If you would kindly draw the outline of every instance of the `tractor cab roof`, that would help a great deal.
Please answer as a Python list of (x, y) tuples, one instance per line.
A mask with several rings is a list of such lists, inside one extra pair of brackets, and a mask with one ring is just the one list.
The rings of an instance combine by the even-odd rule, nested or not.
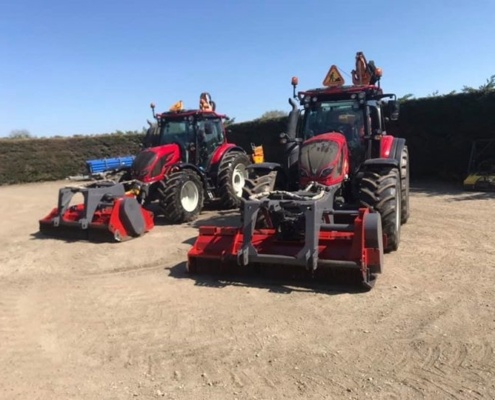
[(220, 118), (224, 119), (228, 117), (222, 114), (218, 114), (213, 111), (209, 111), (197, 110), (191, 109), (193, 110), (170, 111), (157, 114), (157, 118), (164, 119), (175, 119), (187, 117), (194, 117), (199, 118), (197, 117), (212, 118)]
[(181, 99), (170, 107), (169, 111), (161, 113), (155, 114), (155, 104), (151, 102), (150, 106), (153, 112), (153, 117), (157, 119), (165, 119), (174, 120), (180, 119), (182, 120), (186, 117), (197, 119), (210, 118), (215, 118), (228, 119), (227, 115), (215, 113), (216, 105), (215, 103), (211, 98), (210, 94), (206, 92), (200, 93), (199, 109), (185, 109), (183, 101)]
[(302, 101), (307, 97), (311, 98), (316, 97), (320, 100), (341, 100), (350, 99), (361, 93), (364, 93), (367, 99), (379, 99), (388, 95), (383, 95), (383, 92), (381, 88), (373, 85), (361, 85), (357, 86), (353, 85), (354, 86), (340, 86), (317, 88), (298, 92), (298, 98)]

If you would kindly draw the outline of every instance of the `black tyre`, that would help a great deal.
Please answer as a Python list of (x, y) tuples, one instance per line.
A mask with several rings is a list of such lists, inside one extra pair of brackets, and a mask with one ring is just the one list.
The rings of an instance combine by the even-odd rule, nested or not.
[(410, 215), (409, 204), (409, 189), (410, 185), (409, 158), (408, 149), (406, 145), (402, 151), (400, 163), (401, 171), (401, 224), (405, 224), (408, 220)]
[(224, 155), (223, 159), (220, 163), (218, 171), (218, 191), (221, 203), (223, 208), (228, 209), (236, 208), (240, 206), (243, 189), (247, 175), (246, 167), (252, 163), (249, 158), (245, 153), (238, 151), (233, 151)]
[(375, 210), (380, 213), (383, 233), (387, 235), (387, 241), (384, 249), (386, 253), (397, 250), (399, 246), (400, 240), (401, 220), (400, 222), (401, 210), (401, 182), (399, 170), (395, 168), (383, 168), (365, 172), (359, 184), (359, 200), (362, 205)]
[(204, 192), (202, 182), (200, 176), (195, 172), (189, 169), (185, 169), (174, 172), (167, 176), (165, 180), (160, 182), (161, 186), (158, 190), (160, 207), (164, 214), (165, 219), (171, 223), (177, 223), (188, 222), (196, 219), (203, 207), (204, 199)]

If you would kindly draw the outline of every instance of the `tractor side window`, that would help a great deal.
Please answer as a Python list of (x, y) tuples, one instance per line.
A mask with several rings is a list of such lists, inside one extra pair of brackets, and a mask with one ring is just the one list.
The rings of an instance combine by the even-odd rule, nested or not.
[(216, 119), (214, 120), (209, 120), (208, 119), (207, 124), (209, 124), (211, 128), (212, 139), (214, 138), (218, 144), (223, 143), (224, 139), (223, 125), (222, 124), (220, 119)]
[(200, 165), (205, 168), (209, 165), (211, 159), (216, 149), (223, 141), (223, 131), (221, 121), (216, 119), (208, 119), (199, 121), (197, 126), (198, 132), (198, 140), (200, 151)]
[(373, 133), (381, 133), (381, 126), (380, 115), (377, 107), (369, 107), (369, 111), (371, 120), (371, 128)]

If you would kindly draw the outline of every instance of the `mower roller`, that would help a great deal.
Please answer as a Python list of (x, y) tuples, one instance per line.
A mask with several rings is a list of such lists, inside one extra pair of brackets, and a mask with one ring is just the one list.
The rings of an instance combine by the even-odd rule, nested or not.
[[(126, 192), (124, 185), (120, 183), (116, 184), (112, 182), (99, 182), (83, 187), (67, 187), (59, 189), (58, 205), (44, 218), (39, 221), (40, 231), (45, 234), (66, 239), (84, 239), (94, 241), (104, 241), (113, 240), (118, 242), (142, 235), (154, 227), (153, 216), (152, 212), (143, 209), (137, 200), (133, 191)], [(83, 195), (83, 203), (71, 205), (71, 201), (76, 194)]]
[[(399, 249), (401, 225), (409, 219), (409, 157), (405, 139), (386, 134), (387, 123), (398, 119), (399, 105), (395, 95), (384, 93), (378, 84), (383, 72), (371, 61), (367, 62), (361, 51), (356, 56), (356, 68), (352, 72), (353, 86), (344, 86), (344, 79), (335, 65), (331, 66), (323, 82), (324, 88), (317, 88), (296, 93), (297, 77), (292, 78), (293, 96), (288, 102), (292, 105), (287, 132), (279, 134), (279, 147), (271, 153), (279, 157), (280, 162), (266, 162), (248, 166), (250, 174), (244, 187), (244, 203), (241, 208), (242, 225), (238, 227), (201, 227), (196, 242), (188, 254), (188, 271), (192, 273), (227, 269), (261, 265), (281, 266), (288, 270), (293, 267), (308, 271), (311, 276), (317, 276), (323, 271), (339, 269), (354, 271), (366, 289), (373, 287), (377, 274), (382, 273), (384, 253)], [(294, 99), (298, 99), (303, 108), (302, 115)]]

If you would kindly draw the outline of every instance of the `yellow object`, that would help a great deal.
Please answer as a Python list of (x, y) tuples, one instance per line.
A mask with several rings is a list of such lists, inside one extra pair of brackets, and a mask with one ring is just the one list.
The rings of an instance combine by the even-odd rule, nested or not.
[(184, 101), (180, 100), (171, 107), (170, 106), (170, 111), (174, 112), (178, 112), (184, 110), (183, 102)]
[(253, 161), (253, 163), (257, 164), (265, 162), (264, 161), (264, 155), (263, 146), (256, 146), (252, 145), (253, 153), (252, 157)]
[(138, 196), (140, 192), (139, 188), (133, 188), (128, 191), (124, 193), (127, 195), (131, 195)]
[(477, 173), (473, 173), (466, 178), (463, 183), (464, 189), (468, 190), (491, 191), (495, 191), (495, 174), (488, 174), (484, 173), (482, 174)]
[[(370, 63), (367, 62), (366, 58), (362, 52), (356, 52), (356, 69), (351, 71), (353, 85), (367, 85), (374, 84), (381, 78), (383, 73), (381, 68), (374, 66), (374, 62), (370, 61)], [(373, 67), (374, 71), (370, 68)]]
[(332, 65), (329, 70), (324, 80), (323, 81), (323, 85), (327, 87), (330, 87), (341, 86), (345, 84), (345, 81), (335, 65)]
[(340, 123), (345, 124), (351, 124), (355, 122), (356, 118), (356, 116), (351, 114), (343, 114), (338, 117)]
[(466, 186), (470, 186), (474, 185), (477, 181), (477, 180), (481, 178), (481, 176), (474, 174), (470, 174), (464, 181), (464, 185)]
[(200, 101), (199, 106), (201, 111), (214, 111), (213, 101), (212, 103), (211, 98), (211, 97), (208, 92), (207, 94), (205, 91), (205, 93), (201, 93), (200, 97)]

